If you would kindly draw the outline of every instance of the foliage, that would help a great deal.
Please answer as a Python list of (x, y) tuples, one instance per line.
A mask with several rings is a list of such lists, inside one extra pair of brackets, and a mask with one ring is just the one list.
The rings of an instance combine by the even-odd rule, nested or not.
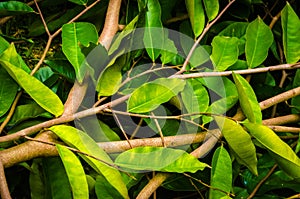
[[(188, 191), (192, 198), (283, 198), (293, 196), (299, 192), (300, 160), (298, 156), (300, 145), (298, 139), (300, 118), (299, 91), (300, 28), (299, 13), (300, 4), (297, 0), (288, 2), (263, 0), (252, 1), (184, 0), (152, 0), (122, 1), (120, 9), (112, 3), (119, 1), (79, 0), (46, 0), (39, 2), (20, 1), (0, 2), (0, 77), (0, 160), (5, 168), (10, 195), (15, 198), (143, 198), (156, 190), (158, 198), (186, 197)], [(5, 177), (1, 176), (0, 193), (5, 194)], [(157, 190), (148, 184), (154, 182), (160, 185)], [(119, 24), (107, 19), (114, 16)], [(151, 172), (157, 175), (149, 182)]]

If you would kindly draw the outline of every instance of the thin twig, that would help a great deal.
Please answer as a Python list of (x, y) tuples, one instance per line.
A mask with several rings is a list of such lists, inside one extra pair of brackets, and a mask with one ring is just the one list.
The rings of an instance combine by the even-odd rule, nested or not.
[[(164, 135), (163, 134), (160, 126), (157, 119), (154, 118), (154, 121), (160, 136), (162, 142), (162, 146), (165, 147), (166, 147), (166, 145), (164, 139)], [(150, 113), (152, 114), (150, 115), (155, 116), (153, 112)]]
[(128, 137), (119, 119), (118, 120), (118, 116), (113, 112), (113, 117), (114, 115), (115, 120), (117, 123), (117, 124), (119, 127), (123, 135), (131, 148), (132, 148), (132, 146)]
[(248, 199), (249, 199), (253, 198), (263, 183), (270, 177), (277, 167), (277, 164), (275, 164), (270, 170), (267, 174), (256, 186), (252, 192), (247, 198)]
[(206, 26), (201, 34), (195, 42), (193, 46), (192, 47), (189, 52), (181, 69), (174, 75), (178, 75), (181, 74), (186, 71), (186, 68), (190, 60), (190, 59), (196, 48), (199, 44), (200, 42), (209, 30), (220, 18), (225, 12), (235, 1), (236, 0), (231, 0), (225, 7), (211, 23), (208, 22)]

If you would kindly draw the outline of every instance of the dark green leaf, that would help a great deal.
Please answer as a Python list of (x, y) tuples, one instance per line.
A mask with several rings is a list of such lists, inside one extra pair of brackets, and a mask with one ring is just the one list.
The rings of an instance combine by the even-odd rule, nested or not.
[(239, 52), (238, 45), (238, 38), (234, 37), (215, 36), (212, 42), (212, 53), (211, 58), (214, 64), (217, 71), (222, 71), (226, 70), (229, 66), (233, 65), (238, 59)]
[(249, 24), (247, 28), (246, 35), (246, 48), (245, 50), (247, 63), (249, 67), (250, 68), (254, 68), (261, 64), (267, 57), (269, 48), (272, 45), (273, 41), (273, 35), (271, 30), (263, 21), (259, 16), (258, 18)]
[(294, 179), (298, 181), (300, 180), (300, 160), (299, 158), (291, 148), (291, 147), (284, 142), (269, 128), (265, 126), (258, 124), (245, 122), (243, 124), (248, 130), (251, 135), (263, 146), (268, 150), (271, 155), (275, 160), (281, 169)]
[(89, 0), (67, 0), (74, 3), (75, 3), (79, 5), (86, 5), (88, 1)]
[(0, 16), (7, 16), (23, 14), (30, 13), (34, 13), (34, 11), (31, 7), (26, 4), (22, 2), (16, 1), (8, 1), (4, 2), (0, 2)]
[(282, 33), (283, 39), (283, 47), (286, 60), (287, 63), (296, 63), (300, 58), (300, 41), (299, 43), (300, 37), (299, 33), (300, 31), (300, 21), (297, 15), (289, 3), (287, 1), (287, 5), (284, 8), (281, 13), (281, 20), (283, 35)]
[(112, 187), (108, 181), (107, 182), (106, 178), (101, 175), (98, 175), (96, 179), (95, 190), (96, 194), (98, 199), (119, 199), (123, 198), (114, 187)]
[(155, 79), (157, 80), (145, 84), (136, 89), (129, 98), (127, 108), (129, 112), (142, 113), (148, 112), (153, 110), (159, 106), (161, 104), (168, 101), (174, 96), (178, 94), (183, 89), (185, 85), (185, 81), (178, 79), (173, 79), (161, 78), (159, 79)]
[[(225, 148), (222, 146), (215, 150), (212, 161), (211, 177), (211, 181), (210, 186), (212, 187), (209, 191), (209, 197), (210, 199), (219, 198), (226, 196), (225, 192), (228, 193), (232, 190), (232, 170), (231, 159), (228, 153)], [(223, 192), (219, 191), (221, 190), (225, 191)], [(221, 189), (217, 190), (214, 188)]]
[(208, 165), (199, 161), (198, 159), (193, 156), (182, 150), (168, 148), (158, 147), (138, 147), (129, 150), (120, 154), (115, 160), (115, 164), (125, 169), (142, 171), (149, 170), (168, 172), (175, 172), (179, 173), (186, 172), (191, 172), (193, 173), (199, 170), (203, 170)]
[(262, 115), (260, 107), (255, 94), (251, 86), (241, 75), (234, 73), (232, 74), (233, 78), (237, 88), (239, 97), (240, 105), (243, 111), (243, 112), (250, 122), (257, 123), (261, 123), (262, 121)]
[(215, 119), (226, 140), (236, 156), (239, 163), (244, 165), (248, 167), (256, 176), (257, 174), (257, 165), (256, 150), (254, 144), (252, 143), (251, 136), (243, 129), (244, 128), (234, 121), (223, 117), (218, 116), (214, 116)]
[[(61, 139), (70, 146), (74, 147), (81, 151), (92, 155), (110, 164), (113, 163), (109, 156), (98, 146), (96, 142), (91, 139), (87, 134), (73, 127), (64, 125), (57, 125), (59, 126), (54, 126), (49, 129), (54, 132)], [(127, 189), (118, 170), (107, 165), (93, 158), (81, 155), (81, 156), (94, 170), (103, 175), (112, 186), (125, 198), (129, 198), (128, 196)]]
[(72, 190), (72, 194), (74, 199), (88, 199), (89, 197), (88, 186), (84, 170), (79, 160), (75, 154), (64, 146), (57, 144), (56, 147), (58, 151), (60, 158), (61, 158), (65, 168), (70, 184)]

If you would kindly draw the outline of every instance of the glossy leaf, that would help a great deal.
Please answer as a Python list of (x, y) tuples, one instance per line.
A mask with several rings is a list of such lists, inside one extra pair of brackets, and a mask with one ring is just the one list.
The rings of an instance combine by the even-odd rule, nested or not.
[(234, 37), (217, 36), (213, 38), (212, 45), (212, 51), (211, 58), (214, 64), (217, 71), (222, 71), (226, 70), (229, 66), (233, 65), (238, 59), (239, 52), (238, 45), (238, 39)]
[[(194, 79), (188, 79), (184, 89), (181, 93), (182, 99), (182, 101), (188, 113), (191, 113), (204, 112), (207, 110), (209, 103), (209, 96), (207, 91), (205, 87), (198, 81)], [(196, 118), (200, 116), (198, 116), (193, 116), (190, 118)]]
[(45, 60), (44, 63), (48, 65), (51, 69), (57, 73), (58, 73), (64, 77), (68, 80), (72, 82), (74, 82), (76, 78), (75, 72), (73, 68), (69, 62), (65, 60)]
[(172, 78), (174, 79), (161, 78), (148, 83), (146, 83), (141, 86), (134, 91), (130, 97), (128, 101), (127, 109), (129, 112), (142, 113), (148, 112), (153, 110), (159, 106), (159, 105), (168, 101), (179, 92), (183, 90), (185, 83), (185, 81), (178, 79)]
[(219, 36), (223, 36), (234, 37), (240, 38), (244, 36), (246, 33), (247, 28), (249, 23), (247, 22), (235, 22), (231, 23), (218, 34)]
[[(15, 81), (34, 99), (42, 108), (56, 116), (56, 117), (61, 115), (64, 111), (64, 107), (61, 101), (57, 95), (51, 90), (35, 78), (31, 76), (21, 69), (17, 67), (6, 61), (1, 61), (0, 59), (0, 63), (6, 70)], [(47, 96), (46, 98), (44, 97)]]
[(250, 122), (262, 124), (262, 115), (260, 107), (255, 94), (251, 86), (241, 75), (234, 73), (232, 75), (238, 91), (240, 105), (243, 111), (243, 112)]
[(83, 65), (85, 58), (84, 54), (81, 51), (80, 45), (87, 46), (85, 47), (89, 46), (89, 43), (97, 43), (98, 39), (98, 34), (96, 29), (94, 25), (90, 23), (84, 22), (78, 22), (74, 23), (68, 24), (63, 25), (62, 30), (62, 50), (63, 52), (74, 68), (76, 73), (76, 76), (79, 82), (82, 82), (85, 74), (82, 72), (84, 65)]
[(18, 86), (15, 81), (11, 78), (4, 68), (0, 67), (0, 108), (0, 117), (4, 115), (10, 108), (12, 104), (17, 93)]
[(283, 48), (286, 61), (288, 63), (293, 64), (291, 63), (296, 63), (300, 58), (300, 42), (299, 44), (300, 38), (300, 34), (299, 36), (300, 28), (300, 22), (299, 18), (291, 6), (288, 2), (286, 2), (287, 4), (284, 8), (281, 13), (281, 19), (283, 42)]
[(265, 126), (258, 124), (250, 123), (246, 122), (242, 124), (248, 129), (249, 133), (258, 141), (260, 145), (264, 146), (275, 160), (281, 169), (290, 176), (299, 182), (300, 180), (300, 160), (299, 158), (291, 148), (289, 145), (288, 145), (283, 141), (269, 128)]
[(263, 21), (259, 16), (258, 18), (249, 24), (246, 31), (246, 43), (245, 50), (247, 63), (249, 67), (250, 68), (254, 68), (258, 66), (266, 59), (268, 55), (268, 51), (273, 42), (273, 35), (271, 30)]
[(202, 0), (185, 0), (185, 2), (189, 17), (190, 21), (195, 37), (198, 37), (202, 32), (204, 28), (205, 22), (205, 15), (202, 3)]
[[(81, 151), (92, 155), (106, 162), (111, 164), (113, 163), (109, 156), (98, 146), (96, 142), (91, 139), (87, 134), (73, 127), (64, 125), (59, 125), (57, 126), (53, 126), (49, 129), (52, 131), (61, 139), (68, 145), (76, 148)], [(85, 156), (81, 155), (81, 156), (96, 172), (101, 173), (114, 188), (125, 198), (129, 198), (128, 196), (127, 189), (118, 170), (115, 169), (101, 162), (90, 157)]]
[(34, 13), (34, 10), (29, 6), (25, 3), (17, 1), (7, 1), (5, 2), (0, 2), (0, 16), (7, 16), (23, 14), (30, 13)]
[(217, 0), (205, 0), (203, 1), (205, 8), (206, 14), (209, 20), (210, 21), (211, 21), (216, 18), (217, 14), (218, 16), (219, 8), (219, 1)]
[(72, 190), (72, 194), (74, 199), (87, 199), (89, 198), (89, 194), (87, 181), (84, 170), (81, 164), (81, 163), (75, 154), (64, 146), (57, 144), (56, 147), (60, 157), (61, 158), (65, 168), (70, 184)]
[[(227, 195), (223, 192), (230, 193), (232, 189), (232, 170), (231, 159), (228, 153), (225, 148), (222, 146), (215, 150), (212, 161), (211, 177), (211, 181), (210, 186), (212, 187), (209, 191), (209, 199), (220, 198), (221, 198)], [(215, 188), (220, 189), (220, 190), (216, 190)], [(219, 191), (221, 190), (224, 191), (224, 192)]]
[(177, 172), (175, 173), (191, 172), (193, 173), (199, 170), (203, 170), (208, 165), (199, 161), (198, 159), (193, 156), (182, 150), (160, 147), (138, 147), (126, 151), (120, 154), (115, 160), (115, 164), (125, 169), (142, 171), (149, 170), (167, 172)]
[(86, 5), (88, 1), (89, 0), (67, 0), (74, 3), (75, 3), (79, 5)]
[(248, 167), (251, 172), (256, 175), (257, 175), (257, 165), (256, 150), (254, 145), (252, 142), (251, 137), (243, 128), (243, 127), (236, 122), (225, 117), (217, 116), (213, 116), (216, 121), (218, 125), (230, 147), (233, 151), (235, 156), (236, 156), (238, 162)]
[(152, 0), (147, 2), (147, 10), (145, 18), (146, 22), (145, 27), (144, 37), (143, 39), (144, 45), (149, 56), (153, 62), (154, 63), (156, 58), (158, 57), (160, 53), (160, 49), (162, 49), (163, 45), (164, 31), (162, 27), (161, 16), (161, 10), (160, 5), (158, 0)]

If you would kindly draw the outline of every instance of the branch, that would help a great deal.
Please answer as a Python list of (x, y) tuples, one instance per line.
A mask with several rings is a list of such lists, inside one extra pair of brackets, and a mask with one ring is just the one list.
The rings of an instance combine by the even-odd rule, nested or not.
[(300, 114), (291, 114), (289, 115), (281, 116), (269, 119), (266, 119), (262, 121), (263, 125), (281, 125), (291, 123), (296, 123), (300, 121)]
[(7, 183), (6, 177), (5, 176), (4, 167), (1, 161), (0, 162), (0, 188), (1, 198), (6, 199), (11, 199), (11, 197)]

